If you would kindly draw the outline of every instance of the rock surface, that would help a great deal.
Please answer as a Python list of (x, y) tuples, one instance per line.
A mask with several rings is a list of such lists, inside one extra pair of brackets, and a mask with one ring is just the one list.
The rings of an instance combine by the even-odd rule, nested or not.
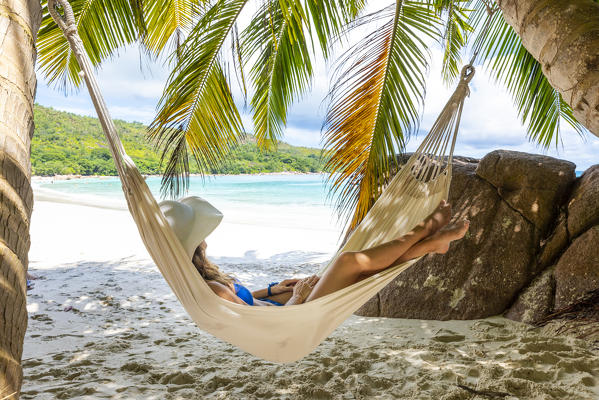
[(558, 309), (566, 306), (578, 300), (586, 293), (592, 290), (599, 288), (599, 225), (588, 230), (576, 239), (571, 244), (558, 261), (555, 271), (556, 290), (555, 299), (555, 308)]
[[(599, 264), (597, 260), (599, 245), (595, 226), (599, 224), (599, 165), (595, 165), (586, 170), (581, 177), (577, 179), (568, 198), (561, 206), (562, 210), (553, 230), (542, 244), (537, 263), (540, 270), (555, 263), (559, 266), (554, 273), (555, 282), (545, 282), (548, 286), (541, 289), (542, 282), (536, 283), (535, 288), (530, 290), (550, 292), (554, 290), (553, 308), (545, 312), (545, 315), (570, 305), (587, 292), (599, 288)], [(534, 314), (537, 319), (543, 316), (541, 310), (545, 309), (545, 300), (541, 297), (534, 299), (527, 298), (525, 290), (506, 314), (507, 317), (520, 321), (528, 322), (524, 316), (528, 314)], [(559, 286), (556, 279), (559, 278)]]
[(581, 178), (575, 179), (575, 165), (569, 162), (544, 156), (502, 150), (490, 153), (481, 160), (461, 159), (455, 162), (449, 200), (453, 204), (454, 219), (468, 218), (472, 223), (466, 238), (453, 243), (446, 255), (428, 255), (406, 270), (358, 311), (359, 315), (443, 320), (482, 318), (506, 312), (508, 318), (526, 322), (533, 322), (551, 313), (554, 309), (574, 300), (580, 295), (599, 286), (599, 228), (588, 228), (599, 224), (599, 166), (590, 167)]
[(513, 151), (497, 150), (486, 155), (480, 162), (476, 171), (478, 175), (496, 187), (500, 196), (510, 205), (517, 210), (543, 232), (547, 229), (557, 214), (557, 208), (575, 178), (575, 164), (565, 161), (546, 156)]
[(558, 218), (556, 225), (553, 230), (553, 231), (547, 239), (541, 242), (541, 249), (539, 254), (538, 263), (540, 270), (554, 263), (563, 251), (563, 250), (568, 244), (570, 240), (570, 236), (567, 227), (567, 219), (566, 215), (563, 211)]
[(567, 223), (570, 236), (574, 238), (581, 234), (592, 226), (599, 224), (599, 165), (594, 165), (585, 171), (584, 173), (576, 183), (571, 196), (568, 202), (568, 219)]
[(553, 310), (555, 291), (554, 266), (547, 269), (534, 280), (520, 295), (516, 301), (505, 314), (507, 318), (527, 323), (534, 323), (547, 315)]

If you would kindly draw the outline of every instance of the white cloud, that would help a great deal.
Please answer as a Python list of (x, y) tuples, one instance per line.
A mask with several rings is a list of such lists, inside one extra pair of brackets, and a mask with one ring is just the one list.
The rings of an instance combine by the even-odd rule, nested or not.
[[(130, 47), (120, 51), (120, 56), (104, 63), (97, 72), (97, 78), (100, 88), (113, 118), (150, 123), (155, 115), (155, 108), (162, 92), (168, 71), (161, 65), (140, 57), (138, 50)], [(40, 76), (36, 101), (41, 104), (63, 110), (85, 115), (96, 116), (95, 111), (85, 86), (65, 97), (63, 93), (59, 92), (48, 86), (44, 79)]]
[(320, 139), (320, 129), (315, 129), (303, 128), (295, 126), (288, 126), (286, 132), (285, 141), (296, 145), (310, 147), (319, 147)]
[(116, 119), (122, 119), (127, 121), (136, 122), (146, 123), (146, 124), (154, 118), (155, 114), (154, 109), (138, 108), (134, 106), (129, 107), (125, 106), (111, 106), (110, 111), (111, 115)]

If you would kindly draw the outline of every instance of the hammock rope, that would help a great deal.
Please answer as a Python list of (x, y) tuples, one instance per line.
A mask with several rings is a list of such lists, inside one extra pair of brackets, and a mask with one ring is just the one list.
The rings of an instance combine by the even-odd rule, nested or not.
[[(48, 10), (66, 37), (77, 60), (108, 142), (131, 214), (138, 228), (141, 237), (151, 257), (178, 299), (199, 328), (254, 355), (270, 361), (282, 362), (296, 361), (309, 353), (349, 316), (403, 271), (418, 260), (413, 260), (394, 266), (343, 289), (304, 304), (281, 307), (253, 307), (232, 303), (216, 295), (199, 275), (185, 251), (166, 221), (145, 181), (122, 145), (94, 75), (92, 67), (78, 34), (72, 10), (67, 0), (48, 0)], [(330, 265), (342, 251), (358, 251), (391, 240), (408, 232), (434, 210), (441, 200), (447, 198), (451, 176), (452, 159), (464, 101), (469, 93), (468, 85), (474, 74), (473, 65), (465, 65), (456, 89), (418, 149), (389, 183), (364, 219), (351, 234), (345, 244), (326, 266)]]

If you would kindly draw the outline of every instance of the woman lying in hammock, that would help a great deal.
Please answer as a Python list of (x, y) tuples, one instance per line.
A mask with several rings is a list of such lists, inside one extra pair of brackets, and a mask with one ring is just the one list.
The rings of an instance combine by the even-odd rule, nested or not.
[(220, 271), (218, 267), (206, 258), (206, 243), (203, 239), (192, 254), (192, 261), (198, 271), (215, 293), (221, 297), (234, 303), (260, 306), (281, 305), (295, 305), (313, 300), (351, 285), (369, 276), (406, 261), (431, 253), (444, 253), (448, 251), (450, 242), (462, 238), (470, 225), (466, 219), (448, 227), (451, 216), (451, 205), (443, 200), (435, 211), (405, 235), (377, 246), (357, 252), (342, 252), (321, 277), (313, 276), (302, 279), (289, 279), (279, 283), (270, 284), (268, 288), (251, 292), (237, 281)]

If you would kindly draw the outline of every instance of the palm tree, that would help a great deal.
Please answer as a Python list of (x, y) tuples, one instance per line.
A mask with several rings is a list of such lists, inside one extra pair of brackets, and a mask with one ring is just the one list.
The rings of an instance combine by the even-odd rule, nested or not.
[(30, 139), (33, 133), (33, 105), (36, 83), (34, 65), (36, 54), (34, 45), (37, 31), (41, 21), (41, 6), (34, 0), (0, 0), (0, 7), (0, 58), (0, 115), (2, 119), (0, 125), (0, 196), (1, 200), (0, 217), (2, 224), (0, 231), (0, 399), (18, 395), (22, 374), (20, 362), (27, 323), (26, 298), (26, 278), (29, 244), (29, 226), (33, 203), (33, 195), (30, 183), (31, 166), (29, 158)]
[[(333, 48), (344, 45), (345, 33), (353, 28), (377, 25), (361, 42), (351, 47), (338, 63), (337, 80), (331, 87), (330, 104), (323, 127), (326, 157), (332, 178), (332, 190), (339, 193), (339, 211), (350, 216), (350, 228), (359, 222), (378, 196), (379, 187), (387, 181), (395, 153), (403, 149), (408, 138), (417, 130), (429, 59), (425, 37), (433, 37), (444, 45), (442, 76), (449, 82), (457, 77), (463, 49), (470, 45), (479, 50), (479, 59), (509, 91), (532, 140), (546, 147), (560, 142), (560, 127), (565, 121), (582, 134), (584, 126), (599, 137), (597, 105), (597, 47), (597, 5), (595, 0), (552, 0), (544, 3), (544, 9), (529, 13), (534, 0), (499, 0), (501, 12), (488, 17), (489, 0), (435, 0), (401, 1), (376, 13), (364, 15), (366, 0), (262, 0), (249, 25), (239, 33), (236, 21), (249, 0), (71, 0), (80, 35), (94, 66), (117, 54), (122, 45), (137, 43), (152, 57), (166, 56), (173, 67), (149, 133), (163, 152), (165, 165), (164, 190), (176, 194), (185, 188), (190, 154), (205, 171), (222, 160), (245, 132), (231, 90), (231, 77), (235, 75), (244, 93), (250, 93), (256, 136), (263, 147), (273, 147), (283, 135), (289, 106), (310, 87), (316, 45), (327, 59), (333, 56)], [(27, 266), (28, 230), (32, 201), (30, 185), (29, 146), (34, 88), (35, 36), (39, 22), (39, 4), (34, 0), (2, 0), (2, 33), (13, 40), (2, 40), (2, 64), (2, 102), (15, 108), (1, 114), (6, 133), (0, 145), (2, 163), (2, 191), (3, 249), (0, 256), (3, 286), (0, 318), (0, 389), (9, 394), (20, 390), (20, 358), (26, 322), (24, 276)], [(63, 36), (49, 16), (43, 0), (44, 16), (37, 40), (41, 69), (46, 78), (64, 90), (81, 84), (78, 67)], [(542, 41), (568, 47), (567, 56), (553, 57), (559, 50), (537, 45)], [(560, 24), (554, 37), (548, 36), (550, 21)], [(578, 85), (573, 93), (570, 79), (575, 75)], [(232, 56), (223, 56), (230, 47)], [(578, 74), (569, 73), (574, 65)], [(541, 19), (548, 24), (535, 24)]]

